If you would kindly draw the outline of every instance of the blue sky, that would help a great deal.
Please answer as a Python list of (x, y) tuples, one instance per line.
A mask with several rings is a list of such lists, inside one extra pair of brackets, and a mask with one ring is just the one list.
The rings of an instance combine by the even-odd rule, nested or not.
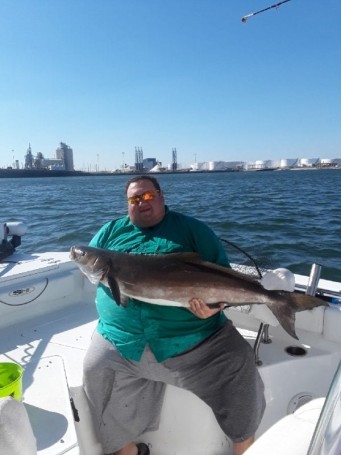
[(241, 24), (241, 17), (277, 2), (273, 0), (0, 0), (0, 167), (12, 165), (13, 157), (22, 163), (30, 142), (34, 154), (41, 152), (46, 158), (52, 157), (61, 140), (73, 148), (75, 165), (79, 169), (111, 170), (121, 166), (123, 161), (133, 165), (135, 157), (135, 147), (142, 147), (144, 158), (155, 157), (165, 165), (171, 162), (172, 147), (177, 149), (178, 162), (186, 167), (195, 161), (220, 160), (228, 161), (306, 157), (341, 158), (341, 0), (292, 0), (281, 7), (258, 15)]

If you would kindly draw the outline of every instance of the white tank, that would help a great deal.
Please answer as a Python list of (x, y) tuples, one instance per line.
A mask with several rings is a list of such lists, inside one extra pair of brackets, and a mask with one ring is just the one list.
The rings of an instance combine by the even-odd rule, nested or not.
[(303, 167), (311, 167), (315, 162), (316, 164), (317, 159), (318, 158), (301, 158), (299, 161), (299, 165)]
[(271, 169), (277, 167), (277, 163), (276, 160), (266, 160), (265, 163), (265, 168), (267, 168)]
[(209, 161), (208, 164), (208, 170), (211, 171), (224, 170), (228, 168), (228, 163), (224, 161)]
[(257, 160), (255, 163), (255, 169), (261, 169), (265, 168), (265, 161), (261, 160)]

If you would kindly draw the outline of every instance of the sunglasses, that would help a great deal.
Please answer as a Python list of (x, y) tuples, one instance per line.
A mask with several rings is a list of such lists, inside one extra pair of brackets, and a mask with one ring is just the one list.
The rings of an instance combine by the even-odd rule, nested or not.
[(140, 195), (136, 195), (134, 196), (128, 197), (128, 203), (131, 205), (138, 205), (142, 202), (150, 201), (155, 199), (156, 198), (156, 194), (153, 192), (148, 191)]

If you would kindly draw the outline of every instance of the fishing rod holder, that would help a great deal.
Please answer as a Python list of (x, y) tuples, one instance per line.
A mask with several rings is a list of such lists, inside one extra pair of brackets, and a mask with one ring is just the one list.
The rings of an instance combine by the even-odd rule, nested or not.
[(320, 277), (322, 267), (320, 266), (322, 265), (316, 264), (314, 263), (311, 268), (311, 270), (306, 290), (306, 294), (309, 295), (314, 296), (316, 293)]
[(269, 324), (264, 324), (266, 323), (261, 322), (257, 335), (254, 346), (253, 350), (254, 350), (255, 360), (256, 366), (260, 366), (264, 363), (260, 360), (259, 354), (259, 350), (261, 342), (262, 343), (266, 344), (270, 344), (272, 341), (269, 336)]

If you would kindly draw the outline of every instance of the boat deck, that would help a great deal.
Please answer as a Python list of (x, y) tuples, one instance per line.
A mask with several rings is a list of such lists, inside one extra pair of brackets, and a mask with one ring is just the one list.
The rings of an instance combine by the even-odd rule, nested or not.
[[(91, 420), (82, 388), (82, 365), (85, 353), (96, 325), (96, 314), (94, 305), (84, 304), (75, 304), (66, 310), (62, 309), (50, 314), (48, 318), (42, 316), (2, 331), (0, 336), (1, 354), (0, 361), (12, 361), (23, 365), (25, 369), (23, 381), (23, 398), (37, 442), (39, 455), (50, 455), (79, 453), (78, 445), (82, 441), (85, 446), (92, 447), (91, 452), (84, 449), (85, 454), (102, 455), (91, 425)], [(288, 355), (285, 350), (289, 345), (286, 339), (280, 340), (276, 339), (269, 345), (261, 345), (260, 356), (262, 363), (260, 371), (264, 381), (267, 385), (267, 410), (262, 423), (261, 433), (271, 425), (275, 414), (280, 418), (287, 414), (289, 399), (305, 392), (301, 398), (305, 400), (325, 396), (332, 376), (333, 364), (337, 362), (337, 354), (313, 346), (303, 360)], [(157, 445), (168, 444), (172, 441), (179, 441), (179, 447), (174, 448), (176, 454), (188, 455), (181, 451), (181, 437), (196, 441), (199, 446), (207, 448), (199, 453), (206, 454), (205, 450), (211, 450), (210, 454), (221, 454), (221, 446), (225, 444), (225, 454), (229, 447), (229, 441), (216, 425), (211, 410), (193, 396), (189, 396), (185, 391), (181, 397), (181, 415), (178, 425), (174, 425), (174, 415), (179, 415), (179, 401), (174, 402), (170, 389), (165, 404), (162, 425), (166, 430), (166, 441), (153, 441), (153, 434), (145, 435), (144, 439), (157, 449)], [(196, 425), (191, 421), (193, 412), (200, 417), (201, 422), (206, 420), (205, 431), (199, 435)], [(245, 338), (253, 345), (257, 334), (254, 330), (240, 329)], [(283, 395), (283, 377), (287, 377), (289, 387)], [(297, 377), (296, 382), (289, 379), (294, 370)], [(74, 401), (75, 416), (70, 405), (70, 397)], [(317, 364), (321, 366), (319, 371), (313, 366)], [(303, 384), (310, 383), (309, 389)], [(188, 422), (183, 427), (180, 422)], [(54, 427), (53, 433), (47, 430)], [(166, 452), (155, 452), (163, 455)], [(313, 373), (314, 381), (310, 381)], [(274, 400), (274, 396), (281, 397)]]
[[(58, 454), (67, 453), (74, 447), (78, 447), (78, 439), (76, 433), (76, 424), (70, 403), (71, 391), (80, 387), (82, 383), (82, 366), (85, 353), (96, 325), (96, 317), (94, 306), (80, 304), (69, 307), (67, 311), (60, 310), (50, 314), (49, 318), (41, 317), (1, 331), (0, 344), (2, 353), (0, 357), (1, 362), (11, 361), (21, 364), (25, 370), (23, 378), (23, 398), (37, 442), (38, 454)], [(54, 432), (48, 431), (48, 428), (54, 428)]]

